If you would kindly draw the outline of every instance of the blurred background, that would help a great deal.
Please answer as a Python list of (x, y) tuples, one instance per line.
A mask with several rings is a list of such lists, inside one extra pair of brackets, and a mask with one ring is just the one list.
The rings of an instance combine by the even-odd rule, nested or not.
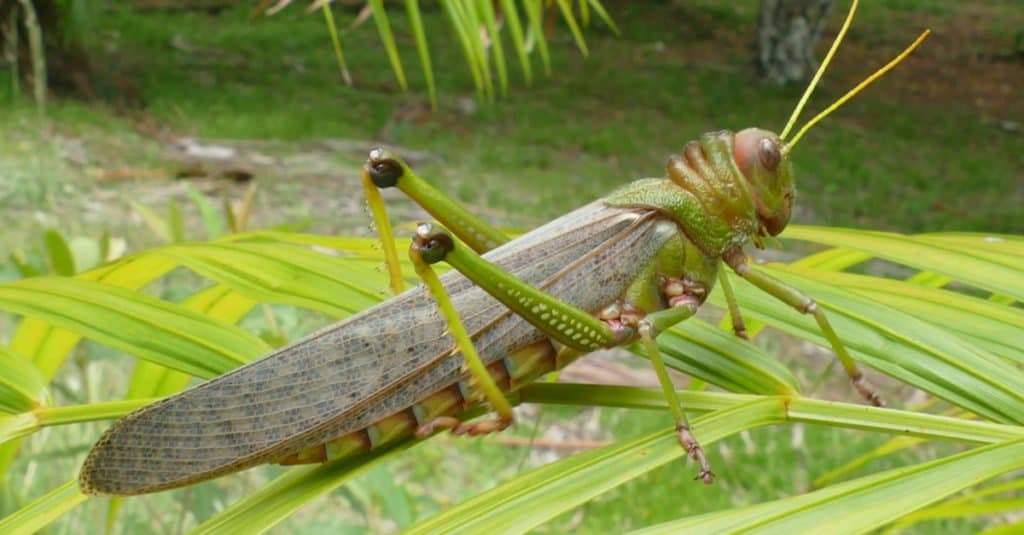
[[(491, 90), (483, 90), (446, 13), (437, 2), (420, 2), (437, 94), (433, 100), (403, 2), (385, 2), (398, 58), (392, 59), (366, 1), (340, 0), (329, 4), (346, 61), (341, 69), (322, 10), (253, 0), (0, 1), (0, 34), (4, 52), (0, 75), (0, 254), (0, 279), (16, 278), (22, 265), (47, 271), (47, 241), (56, 229), (84, 269), (110, 254), (110, 243), (129, 253), (166, 240), (169, 202), (192, 237), (202, 237), (203, 206), (192, 201), (198, 192), (215, 203), (248, 203), (249, 228), (280, 226), (320, 233), (367, 235), (370, 231), (357, 173), (370, 148), (383, 143), (407, 158), (420, 174), (491, 222), (518, 229), (536, 226), (638, 178), (662, 175), (666, 158), (703, 132), (756, 126), (779, 132), (846, 13), (847, 1), (619, 1), (573, 3), (578, 36), (554, 3), (541, 13), (551, 72), (545, 75), (536, 37), (527, 43), (533, 76), (529, 84), (506, 40), (507, 90), (494, 75)], [(866, 3), (807, 110), (804, 121), (894, 56), (926, 27), (935, 32), (908, 60), (810, 132), (795, 153), (798, 199), (794, 222), (914, 233), (947, 230), (1024, 233), (1024, 12), (1019, 1), (904, 0)], [(560, 411), (547, 408), (539, 424), (522, 425), (518, 433), (529, 437), (534, 427), (550, 447), (527, 450), (513, 440), (434, 440), (304, 510), (279, 531), (392, 531), (545, 459), (665, 425), (658, 415), (587, 411), (550, 430)], [(547, 532), (623, 530), (678, 516), (678, 509), (707, 510), (756, 502), (807, 489), (824, 467), (872, 450), (885, 440), (841, 430), (763, 429), (721, 445), (720, 484), (697, 496), (680, 490), (691, 474), (680, 466), (667, 467), (545, 527)], [(124, 532), (179, 533), (281, 470), (270, 468), (189, 489), (133, 501), (125, 506)], [(37, 435), (11, 471), (29, 474), (1, 513), (17, 508), (18, 501), (65, 480), (104, 426), (99, 424), (47, 442), (48, 433)], [(281, 311), (281, 328), (290, 338), (326, 322), (325, 317)], [(63, 373), (73, 400), (87, 360), (114, 358), (93, 343), (78, 355), (82, 368)], [(388, 195), (393, 221), (403, 224), (424, 217), (410, 202)], [(935, 532), (960, 533), (970, 525), (947, 520), (928, 526)], [(99, 505), (75, 511), (89, 524), (106, 513)], [(103, 369), (115, 384), (101, 391), (118, 393), (116, 359)], [(929, 446), (903, 453), (916, 460), (934, 456)], [(187, 292), (170, 281), (156, 293)], [(54, 529), (75, 532), (73, 517)], [(614, 28), (593, 6), (603, 6)], [(405, 86), (395, 73), (400, 60)]]

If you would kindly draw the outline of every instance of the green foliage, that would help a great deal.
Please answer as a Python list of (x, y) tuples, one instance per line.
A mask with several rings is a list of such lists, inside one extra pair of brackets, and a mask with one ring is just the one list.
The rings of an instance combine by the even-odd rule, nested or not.
[[(932, 393), (939, 401), (921, 410), (876, 409), (855, 404), (820, 401), (797, 393), (791, 373), (763, 351), (697, 319), (686, 322), (661, 339), (669, 365), (735, 393), (681, 392), (685, 406), (703, 415), (695, 420), (695, 432), (707, 447), (730, 436), (768, 426), (842, 428), (984, 447), (947, 450), (933, 461), (901, 460), (896, 471), (870, 464), (818, 490), (749, 506), (685, 516), (661, 511), (650, 532), (673, 532), (686, 528), (758, 528), (781, 532), (808, 525), (834, 532), (871, 529), (934, 518), (946, 509), (928, 508), (966, 489), (974, 489), (973, 508), (959, 507), (957, 515), (976, 516), (1008, 507), (1001, 497), (1009, 484), (998, 477), (1024, 467), (1024, 373), (1020, 369), (1020, 348), (1004, 342), (1024, 338), (1024, 312), (1014, 304), (1024, 298), (1024, 237), (959, 234), (901, 235), (794, 226), (789, 237), (840, 246), (788, 265), (774, 264), (763, 268), (819, 298), (854, 357), (898, 380)], [(185, 386), (183, 371), (206, 378), (259, 355), (268, 347), (236, 324), (260, 302), (287, 303), (342, 317), (378, 301), (386, 284), (371, 240), (273, 232), (245, 232), (205, 242), (170, 243), (72, 277), (36, 277), (0, 284), (0, 308), (25, 317), (0, 357), (10, 364), (0, 367), (0, 436), (6, 493), (19, 498), (0, 522), (0, 532), (31, 532), (94, 502), (80, 495), (73, 484), (82, 450), (72, 454), (64, 472), (67, 483), (40, 497), (24, 496), (11, 463), (19, 463), (21, 438), (47, 433), (51, 427), (112, 418)], [(364, 487), (352, 481), (361, 472), (371, 476), (384, 459), (402, 459), (409, 441), (350, 460), (290, 469), (269, 484), (231, 499), (227, 509), (202, 513), (196, 532), (265, 531), (310, 502), (321, 500), (347, 482), (354, 502), (370, 499), (362, 490), (377, 488), (398, 525), (413, 530), (527, 530), (553, 521), (603, 495), (626, 499), (617, 489), (664, 466), (691, 475), (671, 429), (658, 424), (650, 431), (528, 471), (429, 518), (417, 513), (400, 487)], [(55, 372), (74, 364), (69, 358), (83, 336), (147, 361), (136, 370), (126, 401), (90, 401), (65, 406)], [(664, 411), (659, 391), (641, 388), (542, 383), (520, 390), (518, 401), (555, 405), (595, 405)], [(824, 343), (808, 319), (733, 281), (744, 310), (761, 321), (815, 343)], [(213, 284), (180, 302), (160, 300), (138, 291), (182, 265)], [(959, 281), (935, 287), (932, 277), (885, 279), (849, 272), (871, 258), (882, 258)], [(741, 478), (728, 459), (712, 457), (723, 485), (737, 485)], [(712, 490), (691, 482), (684, 492), (696, 496)], [(879, 456), (890, 459), (899, 446), (880, 451)], [(964, 325), (949, 325), (950, 313)], [(951, 407), (968, 411), (944, 415)]]
[[(589, 24), (591, 10), (610, 28), (618, 34), (618, 28), (599, 0), (580, 0), (577, 5), (570, 0), (550, 2), (543, 0), (524, 0), (518, 3), (511, 0), (503, 0), (497, 4), (472, 0), (452, 0), (439, 2), (461, 46), (479, 97), (493, 102), (496, 94), (505, 95), (508, 89), (508, 70), (500, 25), (507, 20), (507, 34), (517, 58), (525, 81), (529, 84), (532, 79), (531, 53), (538, 49), (545, 73), (551, 73), (551, 61), (542, 20), (546, 11), (554, 12), (556, 6), (581, 53), (586, 57), (588, 48), (580, 27)], [(437, 109), (437, 92), (429, 47), (419, 0), (405, 0), (405, 9), (433, 109)], [(374, 21), (394, 75), (402, 90), (407, 90), (408, 84), (385, 2), (381, 0), (368, 0), (366, 6)], [(320, 7), (324, 14), (333, 49), (343, 77), (348, 85), (353, 85), (343, 50), (340, 34), (327, 2), (313, 2), (309, 8)], [(275, 4), (271, 11), (275, 12), (290, 4), (291, 0)], [(522, 11), (530, 23), (524, 27), (519, 16)], [(498, 77), (497, 90), (493, 79), (494, 75)]]

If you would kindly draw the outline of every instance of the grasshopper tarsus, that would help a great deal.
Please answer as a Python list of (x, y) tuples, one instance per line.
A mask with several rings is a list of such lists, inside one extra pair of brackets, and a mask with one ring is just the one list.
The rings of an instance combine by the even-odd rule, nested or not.
[(714, 483), (715, 476), (701, 446), (686, 424), (677, 424), (676, 429), (677, 437), (681, 445), (687, 453), (690, 458), (698, 463), (700, 468), (698, 474), (694, 479), (709, 485)]
[(746, 341), (751, 341), (744, 321), (742, 317), (738, 312), (734, 314), (730, 314), (731, 318), (732, 328), (734, 335), (739, 338)]
[(855, 376), (851, 377), (852, 384), (859, 394), (875, 407), (884, 407), (885, 403), (875, 389), (866, 379), (862, 373), (857, 373)]
[(424, 438), (432, 435), (439, 430), (444, 429), (454, 429), (462, 424), (461, 420), (451, 416), (440, 416), (429, 421), (421, 425), (416, 429), (415, 434), (417, 438)]
[(499, 417), (485, 419), (473, 422), (465, 423), (453, 429), (452, 433), (458, 435), (478, 436), (502, 431), (511, 426), (514, 422), (514, 418), (498, 416)]

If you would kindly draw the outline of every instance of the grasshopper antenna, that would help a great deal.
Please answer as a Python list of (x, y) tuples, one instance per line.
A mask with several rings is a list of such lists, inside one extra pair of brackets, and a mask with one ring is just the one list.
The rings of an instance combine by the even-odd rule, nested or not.
[[(902, 52), (887, 64), (869, 76), (806, 123), (784, 146), (783, 153), (788, 153), (797, 143), (802, 136), (813, 126), (840, 107), (858, 93), (892, 69), (917, 48), (930, 33), (930, 30), (926, 30)], [(828, 66), (851, 24), (859, 2), (854, 0), (841, 29), (821, 64), (790, 117), (779, 138), (785, 140)]]
[(809, 99), (814, 90), (817, 86), (823, 74), (850, 27), (859, 3), (858, 0), (854, 0), (843, 24), (837, 36), (815, 74), (811, 82), (807, 87), (804, 93), (794, 109), (779, 138), (784, 140), (792, 128)]

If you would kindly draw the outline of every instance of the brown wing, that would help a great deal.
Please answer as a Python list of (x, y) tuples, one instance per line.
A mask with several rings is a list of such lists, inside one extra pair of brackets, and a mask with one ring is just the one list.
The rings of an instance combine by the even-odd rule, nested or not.
[[(109, 428), (90, 453), (81, 471), (80, 486), (85, 493), (111, 495), (138, 494), (186, 485), (275, 460), (367, 426), (380, 419), (407, 408), (434, 391), (460, 380), (462, 356), (451, 352), (454, 345), (429, 293), (418, 287), (348, 319), (321, 330), (248, 365), (132, 413)], [(595, 310), (619, 296), (632, 279), (637, 264), (654, 254), (665, 232), (651, 216), (593, 203), (554, 221), (486, 255), (517, 276), (587, 310)], [(542, 334), (456, 272), (442, 277), (484, 360), (491, 363), (517, 348), (544, 338)]]

